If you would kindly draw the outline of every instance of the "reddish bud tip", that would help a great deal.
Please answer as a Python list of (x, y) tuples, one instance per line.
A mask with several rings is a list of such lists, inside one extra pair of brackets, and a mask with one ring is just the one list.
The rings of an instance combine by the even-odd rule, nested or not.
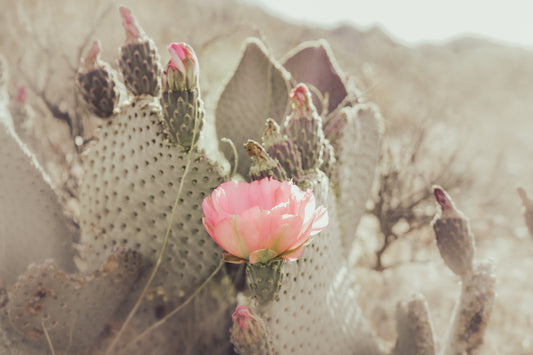
[(142, 36), (141, 30), (138, 26), (134, 17), (131, 10), (126, 7), (122, 6), (118, 9), (123, 20), (122, 24), (126, 32), (126, 38), (128, 43), (136, 42)]
[(23, 86), (22, 86), (18, 88), (16, 99), (16, 102), (20, 104), (24, 104), (26, 100), (27, 96), (26, 88)]
[(96, 68), (97, 67), (97, 63), (101, 49), (100, 42), (98, 41), (94, 41), (87, 55), (83, 61), (82, 66), (82, 70), (87, 72)]
[(440, 205), (443, 211), (448, 210), (453, 208), (453, 205), (450, 197), (441, 187), (435, 186), (433, 189), (434, 195), (438, 204)]
[(309, 105), (310, 99), (310, 94), (309, 90), (305, 84), (301, 83), (294, 88), (292, 90), (289, 95), (289, 96), (292, 101), (292, 105), (299, 108), (302, 108)]

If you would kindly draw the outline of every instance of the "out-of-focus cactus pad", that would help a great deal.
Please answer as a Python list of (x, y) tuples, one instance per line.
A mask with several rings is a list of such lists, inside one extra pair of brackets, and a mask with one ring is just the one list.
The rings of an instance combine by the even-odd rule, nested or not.
[(309, 180), (314, 184), (314, 192), (319, 204), (327, 205), (330, 224), (321, 233), (313, 237), (312, 241), (305, 248), (301, 257), (296, 262), (284, 263), (284, 276), (278, 298), (258, 308), (258, 312), (262, 316), (270, 330), (275, 348), (281, 354), (380, 354), (379, 346), (363, 318), (352, 288), (354, 282), (342, 256), (343, 250), (339, 236), (339, 228), (333, 194), (328, 193), (329, 181), (323, 173)]
[[(249, 138), (260, 142), (265, 120), (270, 117), (280, 123), (287, 107), (289, 89), (288, 74), (267, 52), (263, 44), (256, 39), (252, 39), (247, 42), (243, 55), (237, 68), (221, 95), (215, 112), (217, 133), (220, 138), (225, 137), (232, 139), (236, 146), (241, 146), (246, 143)], [(246, 152), (239, 149), (239, 164), (238, 171), (242, 176), (247, 176), (251, 161), (246, 156)], [(233, 152), (230, 148), (223, 145), (222, 150), (230, 160)]]
[(341, 132), (337, 132), (338, 138), (331, 142), (334, 147), (337, 161), (334, 174), (332, 180), (337, 189), (338, 197), (337, 202), (343, 243), (348, 251), (355, 236), (355, 232), (360, 219), (365, 211), (365, 204), (369, 197), (374, 179), (378, 161), (383, 131), (381, 115), (375, 106), (370, 104), (359, 104), (355, 106), (343, 108), (336, 119), (341, 119), (345, 121)]
[(7, 309), (10, 321), (15, 328), (22, 333), (28, 342), (40, 342), (47, 347), (47, 342), (43, 326), (48, 333), (55, 350), (60, 350), (70, 353), (86, 353), (92, 347), (95, 340), (111, 317), (116, 308), (122, 301), (137, 278), (141, 268), (141, 257), (139, 253), (129, 250), (119, 250), (112, 254), (98, 270), (90, 274), (70, 275), (60, 270), (56, 264), (50, 261), (40, 264), (32, 265), (25, 274), (21, 276), (9, 293), (10, 299)]
[(63, 213), (56, 195), (50, 186), (46, 177), (35, 159), (24, 145), (15, 135), (8, 124), (11, 119), (6, 107), (0, 102), (0, 202), (0, 253), (1, 257), (0, 268), (0, 277), (8, 286), (15, 282), (17, 276), (25, 271), (30, 263), (52, 258), (57, 262), (59, 266), (69, 272), (74, 271), (72, 244), (74, 233), (67, 228), (68, 222)]
[[(294, 80), (293, 84), (302, 82), (315, 87), (324, 95), (328, 96), (328, 103), (327, 112), (331, 112), (345, 99), (348, 94), (342, 77), (342, 73), (333, 55), (328, 43), (325, 41), (316, 41), (304, 42), (287, 54), (286, 58), (283, 62), (283, 66), (290, 72)], [(313, 97), (313, 101), (319, 113), (322, 113), (322, 102), (312, 90)]]
[(394, 349), (392, 353), (394, 355), (412, 354), (421, 355), (434, 355), (436, 352), (433, 328), (426, 300), (421, 294), (415, 294), (407, 301), (398, 303), (396, 314), (396, 327), (398, 335), (397, 341)]

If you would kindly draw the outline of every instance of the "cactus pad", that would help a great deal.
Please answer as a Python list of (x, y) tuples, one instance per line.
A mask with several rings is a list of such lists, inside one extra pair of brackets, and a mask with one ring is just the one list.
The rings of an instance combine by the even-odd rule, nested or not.
[(0, 102), (0, 167), (0, 200), (7, 203), (0, 203), (0, 254), (2, 258), (0, 265), (0, 278), (8, 285), (14, 283), (18, 275), (22, 273), (30, 263), (44, 260), (53, 257), (60, 267), (70, 272), (74, 270), (72, 243), (75, 234), (67, 227), (69, 220), (64, 216), (56, 195), (49, 184), (49, 180), (44, 174), (33, 156), (8, 125), (11, 119), (6, 107)]
[(10, 321), (25, 337), (28, 342), (47, 344), (43, 326), (47, 330), (54, 348), (72, 353), (83, 353), (88, 351), (99, 334), (104, 328), (116, 308), (129, 292), (141, 269), (141, 258), (139, 253), (129, 250), (119, 250), (111, 255), (105, 263), (96, 271), (90, 274), (82, 275), (69, 275), (60, 270), (54, 262), (48, 262), (31, 266), (28, 270), (18, 281), (10, 291), (10, 299), (7, 309)]
[(338, 202), (338, 209), (343, 243), (348, 251), (355, 236), (355, 231), (360, 219), (365, 211), (365, 204), (369, 197), (378, 163), (382, 132), (381, 117), (375, 106), (364, 104), (359, 104), (353, 107), (346, 107), (341, 110), (339, 119), (345, 120), (345, 125), (341, 132), (337, 132), (339, 138), (331, 142), (335, 149), (336, 159), (336, 173), (332, 179), (339, 195)]
[[(284, 66), (291, 74), (294, 80), (293, 84), (301, 82), (313, 86), (319, 90), (323, 95), (327, 95), (328, 106), (326, 112), (331, 112), (345, 99), (348, 94), (345, 86), (342, 72), (333, 55), (328, 43), (325, 41), (316, 41), (304, 42), (295, 48), (286, 55), (286, 59), (282, 60)], [(323, 102), (313, 92), (313, 101), (319, 113), (322, 113), (323, 108), (322, 106)]]
[[(265, 120), (270, 117), (280, 122), (287, 108), (289, 91), (288, 74), (267, 52), (263, 44), (257, 40), (248, 40), (238, 67), (226, 86), (220, 97), (215, 113), (216, 119), (216, 128), (219, 137), (226, 137), (232, 139), (236, 146), (242, 146), (249, 139), (259, 141), (264, 125)], [(238, 172), (243, 176), (247, 176), (250, 165), (250, 161), (243, 150), (238, 150), (239, 156), (239, 163)], [(228, 158), (234, 153), (230, 148), (222, 146), (223, 150)]]

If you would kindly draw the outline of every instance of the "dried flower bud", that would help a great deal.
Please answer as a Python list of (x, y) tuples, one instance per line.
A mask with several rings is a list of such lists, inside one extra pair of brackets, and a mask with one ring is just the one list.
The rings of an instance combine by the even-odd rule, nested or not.
[(272, 345), (270, 333), (263, 320), (257, 316), (249, 307), (238, 305), (232, 316), (233, 321), (233, 325), (231, 329), (231, 341), (233, 344), (237, 353), (241, 355), (254, 355), (259, 354), (266, 355), (270, 355), (275, 353)]
[(469, 222), (462, 212), (458, 210), (450, 197), (442, 188), (436, 186), (433, 188), (435, 197), (441, 209), (432, 223), (436, 236), (437, 245), (439, 249), (441, 256), (448, 267), (455, 273), (463, 278), (471, 272), (474, 253), (474, 240), (473, 235), (470, 230)]
[(89, 110), (101, 118), (106, 118), (111, 116), (118, 101), (119, 94), (116, 88), (115, 83), (114, 72), (107, 64), (100, 60), (99, 56), (101, 49), (98, 41), (94, 41), (92, 46), (88, 54), (82, 62), (77, 78), (78, 86), (82, 96), (88, 105)]
[(286, 172), (277, 159), (272, 158), (260, 144), (252, 140), (248, 140), (244, 147), (252, 161), (249, 174), (252, 180), (260, 180), (266, 177), (272, 177), (280, 181), (284, 181), (288, 180), (287, 174)]
[(303, 175), (302, 166), (302, 162), (301, 155), (293, 140), (280, 133), (280, 127), (273, 119), (269, 118), (266, 122), (266, 127), (262, 137), (263, 145), (267, 152), (273, 159), (277, 160), (286, 173), (288, 179), (293, 179), (296, 181)]

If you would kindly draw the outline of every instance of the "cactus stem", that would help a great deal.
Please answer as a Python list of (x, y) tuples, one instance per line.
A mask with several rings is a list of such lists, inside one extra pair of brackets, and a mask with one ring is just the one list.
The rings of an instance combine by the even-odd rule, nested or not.
[(184, 172), (180, 180), (180, 183), (172, 210), (168, 225), (158, 258), (151, 274), (137, 301), (128, 315), (117, 334), (105, 352), (106, 355), (112, 354), (114, 349), (131, 320), (140, 306), (157, 272), (162, 261), (165, 250), (169, 239), (170, 233), (183, 188), (186, 176), (187, 176), (191, 163), (193, 150), (192, 146), (195, 144), (198, 133), (198, 120), (196, 116), (193, 132), (191, 149), (189, 151), (187, 155), (187, 159)]

